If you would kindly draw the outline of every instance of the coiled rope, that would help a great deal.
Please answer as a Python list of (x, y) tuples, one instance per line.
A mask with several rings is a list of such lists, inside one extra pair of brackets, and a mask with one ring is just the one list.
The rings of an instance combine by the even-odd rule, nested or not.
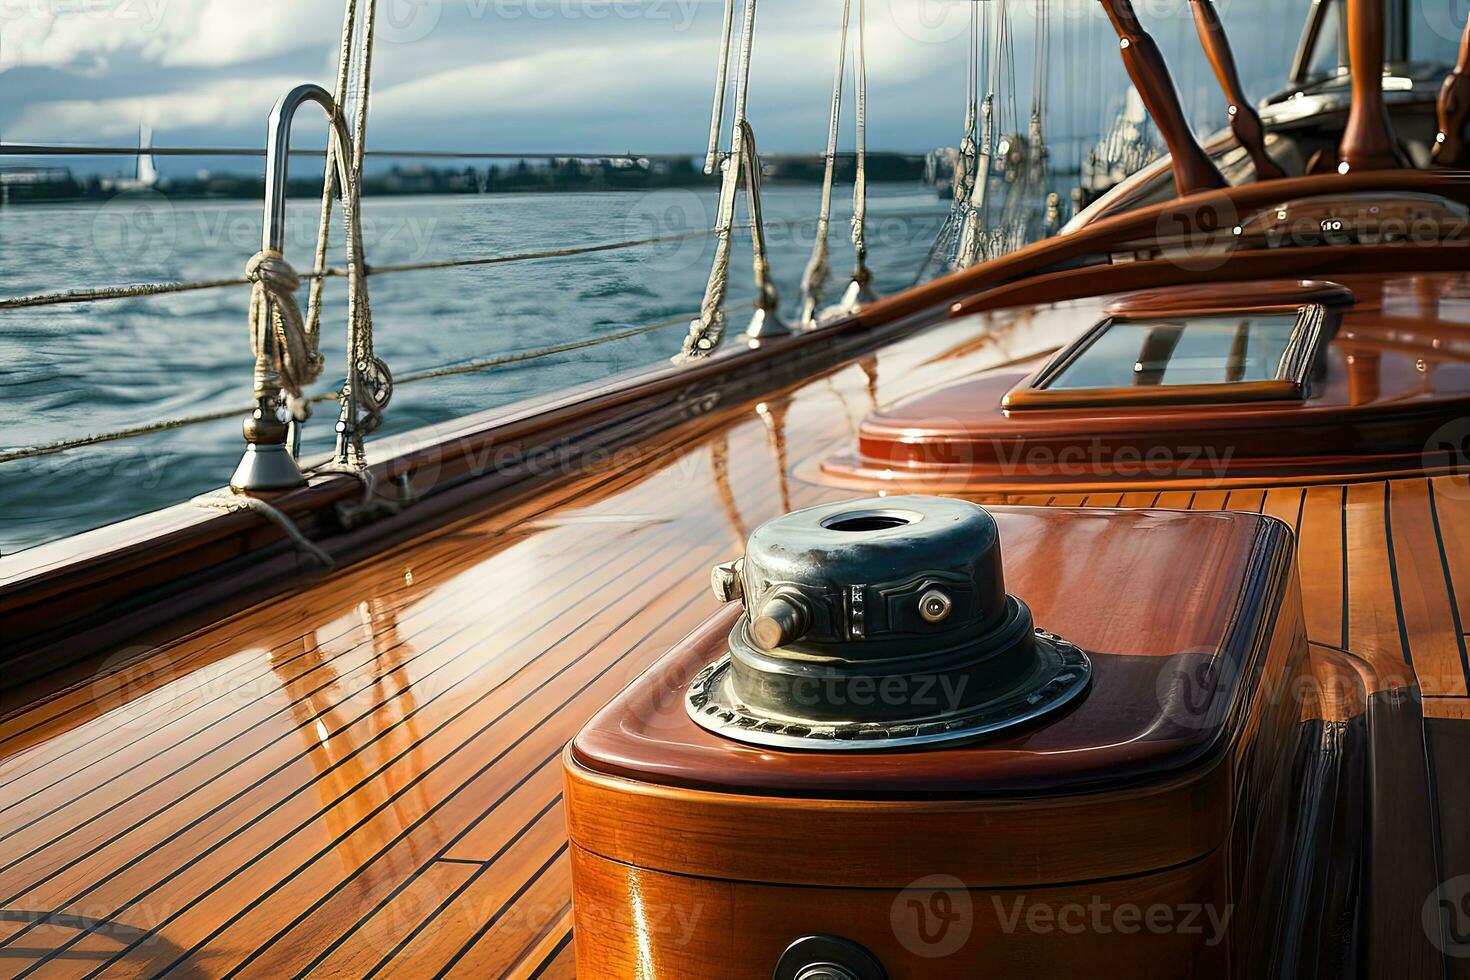
[(251, 345), (255, 360), (254, 387), (259, 393), (276, 384), (286, 395), (286, 406), (292, 418), (301, 423), (309, 416), (309, 405), (303, 391), (319, 378), (324, 365), (317, 331), (308, 328), (295, 297), (301, 279), (282, 255), (272, 251), (261, 251), (247, 263), (245, 277), (252, 285), (249, 313)]

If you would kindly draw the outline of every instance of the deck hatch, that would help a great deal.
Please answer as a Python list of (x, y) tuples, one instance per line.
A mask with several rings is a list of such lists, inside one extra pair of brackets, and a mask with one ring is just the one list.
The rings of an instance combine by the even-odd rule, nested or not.
[(1102, 320), (1004, 398), (1005, 409), (1089, 407), (1107, 405), (1184, 404), (1305, 399), (1326, 331), (1328, 308), (1320, 303), (1300, 305), (1159, 313), (1115, 313)]

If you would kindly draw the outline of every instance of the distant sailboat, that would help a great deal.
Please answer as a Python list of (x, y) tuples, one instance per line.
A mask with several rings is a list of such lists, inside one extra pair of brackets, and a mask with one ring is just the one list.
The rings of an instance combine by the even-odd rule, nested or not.
[(135, 175), (131, 178), (119, 177), (103, 181), (103, 187), (108, 190), (123, 192), (155, 189), (160, 179), (151, 149), (152, 145), (153, 131), (150, 125), (140, 123)]

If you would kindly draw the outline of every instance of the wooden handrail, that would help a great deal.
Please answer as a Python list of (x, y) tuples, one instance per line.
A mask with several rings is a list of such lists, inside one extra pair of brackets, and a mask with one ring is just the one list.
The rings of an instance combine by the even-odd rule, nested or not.
[(1249, 101), (1244, 91), (1228, 39), (1212, 0), (1190, 0), (1196, 26), (1207, 57), (1230, 104), (1228, 110), (1230, 127), (1237, 141), (1252, 158), (1258, 180), (1278, 179), (1286, 175), (1265, 151), (1263, 126), (1259, 115)]
[(1463, 166), (1470, 162), (1470, 155), (1466, 151), (1466, 128), (1470, 118), (1470, 15), (1467, 20), (1460, 44), (1456, 64), (1444, 81), (1437, 100), (1438, 133), (1433, 151), (1433, 162), (1447, 166)]
[(1099, 0), (1119, 36), (1121, 56), (1129, 76), (1169, 148), (1177, 192), (1181, 196), (1227, 186), (1226, 182), (1191, 132), (1163, 57), (1152, 37), (1143, 29), (1129, 0)]
[(1351, 105), (1339, 148), (1339, 171), (1397, 169), (1404, 165), (1398, 151), (1382, 90), (1384, 65), (1385, 21), (1384, 0), (1346, 0), (1351, 87)]

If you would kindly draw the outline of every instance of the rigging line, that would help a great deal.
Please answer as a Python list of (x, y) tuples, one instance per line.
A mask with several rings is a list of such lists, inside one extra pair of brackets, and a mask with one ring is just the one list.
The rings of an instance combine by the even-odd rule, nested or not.
[[(32, 294), (0, 299), (0, 310), (137, 298), (247, 285), (251, 282), (244, 276), (182, 282), (157, 282)], [(583, 255), (712, 236), (714, 230), (701, 230), (675, 235), (563, 248), (469, 258), (366, 266), (366, 275), (371, 276), (450, 268), (491, 265)], [(344, 278), (349, 274), (347, 269), (328, 267), (300, 278)]]
[(722, 134), (724, 111), (733, 28), (735, 0), (725, 0), (721, 42), (714, 96), (712, 102), (712, 112), (708, 145), (703, 172), (708, 175), (713, 174), (719, 157), (719, 141)]
[[(711, 237), (716, 234), (715, 229), (703, 229), (679, 234), (555, 249), (466, 258), (394, 264), (368, 265), (365, 270), (367, 276), (375, 276), (433, 270), (494, 265), (569, 257)], [(250, 281), (243, 276), (226, 278), (178, 282), (155, 282), (30, 294), (0, 299), (0, 311), (150, 297), (249, 285)], [(889, 218), (931, 218), (936, 216), (931, 210), (884, 212)], [(324, 278), (346, 278), (347, 270), (329, 266), (320, 273)], [(768, 223), (768, 227), (797, 227), (804, 223), (800, 220), (777, 220)], [(734, 233), (749, 233), (749, 224), (741, 223), (732, 227)], [(312, 279), (317, 274), (308, 272), (302, 279)]]
[(866, 0), (858, 0), (857, 48), (855, 70), (855, 110), (856, 168), (854, 186), (852, 225), (852, 239), (855, 249), (855, 269), (852, 280), (862, 288), (866, 288), (872, 276), (867, 268), (865, 230), (867, 203), (866, 148), (867, 92), (865, 40)]
[[(428, 379), (477, 372), (607, 344), (671, 328), (687, 322), (687, 314), (631, 329), (529, 351), (517, 352), (465, 363), (407, 373), (395, 379), (396, 384), (407, 384)], [(165, 420), (93, 435), (0, 452), (0, 463), (36, 458), (84, 447), (145, 436), (205, 423), (237, 418), (250, 410), (245, 407), (235, 407), (230, 409)], [(307, 401), (317, 403), (335, 400), (341, 396), (337, 390), (310, 396)]]
[[(691, 159), (694, 153), (637, 153), (630, 151), (603, 152), (567, 151), (423, 151), (365, 150), (365, 157), (408, 159), (485, 160), (567, 160), (588, 161), (611, 160), (644, 160), (675, 161)], [(139, 156), (146, 155), (168, 157), (265, 157), (265, 149), (219, 147), (215, 148), (106, 146), (54, 144), (0, 144), (0, 156)], [(822, 160), (818, 154), (788, 153), (764, 154), (764, 159), (797, 162)], [(323, 157), (326, 149), (306, 148), (291, 148), (291, 157)], [(882, 152), (906, 156), (902, 151), (891, 150)], [(718, 155), (722, 158), (727, 154), (721, 150)], [(851, 153), (839, 153), (841, 158)]]
[[(726, 325), (724, 309), (733, 241), (734, 217), (748, 129), (746, 111), (754, 36), (757, 0), (745, 0), (740, 37), (740, 48), (736, 70), (734, 116), (729, 156), (724, 163), (718, 210), (715, 221), (716, 249), (699, 315), (691, 322), (677, 359), (683, 360), (710, 355), (721, 343)], [(753, 223), (756, 217), (753, 204), (747, 199), (747, 208)], [(760, 250), (756, 248), (756, 262), (759, 276)], [(752, 161), (757, 176), (760, 162)]]
[(827, 239), (831, 213), (831, 200), (840, 123), (842, 92), (845, 79), (845, 63), (851, 0), (843, 0), (838, 49), (831, 99), (823, 179), (816, 234), (810, 259), (804, 272), (801, 287), (802, 296), (801, 323), (812, 323), (825, 295), (830, 269), (828, 262), (829, 247)]

